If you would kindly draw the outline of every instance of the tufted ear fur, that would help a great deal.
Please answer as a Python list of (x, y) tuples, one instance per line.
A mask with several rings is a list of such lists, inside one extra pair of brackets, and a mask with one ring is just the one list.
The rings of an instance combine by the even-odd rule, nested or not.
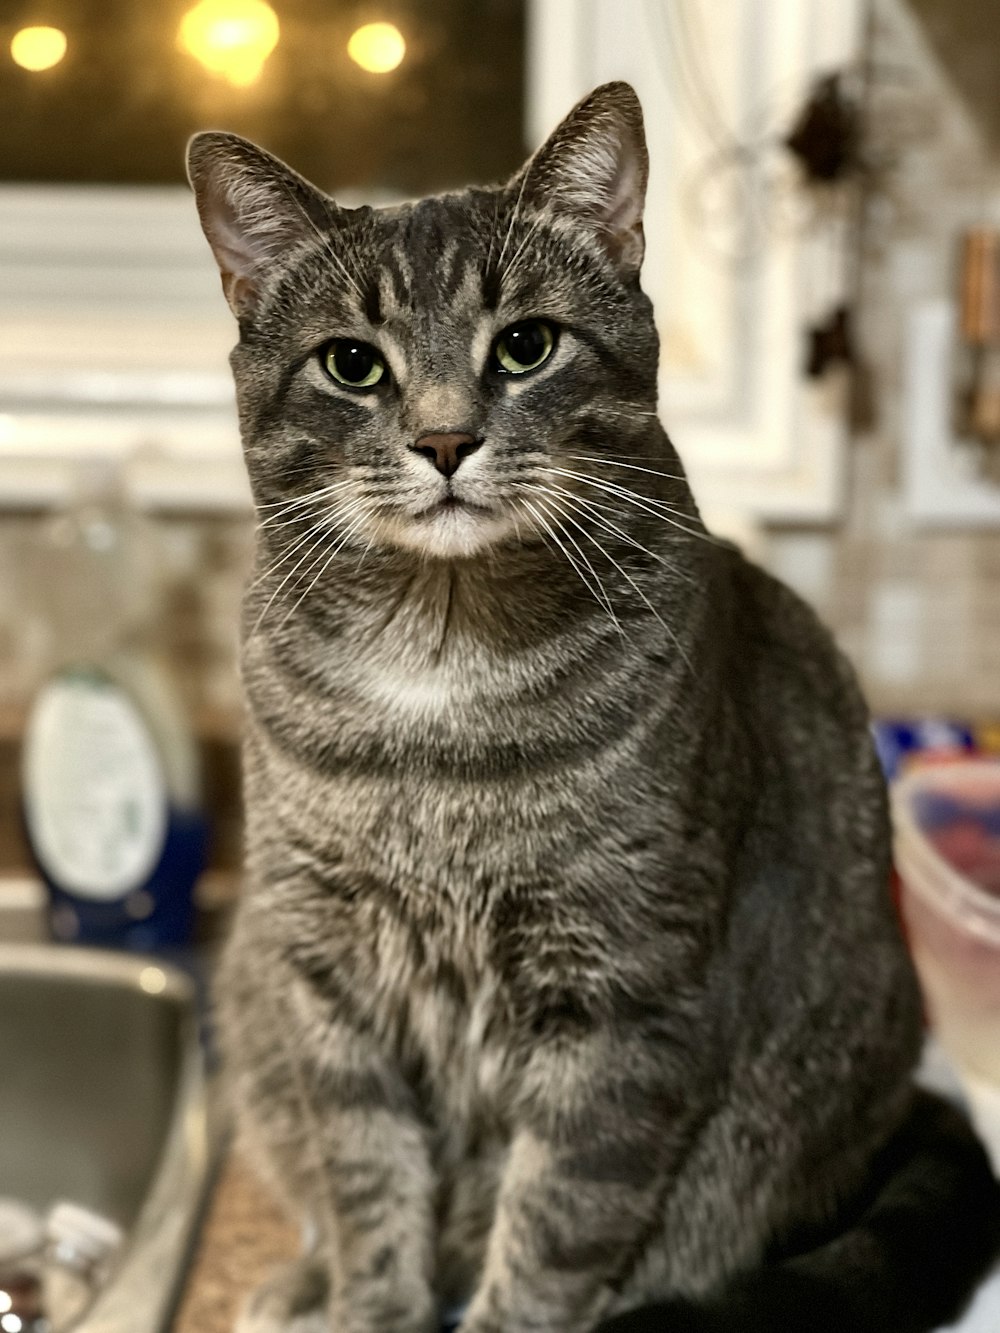
[(571, 213), (590, 226), (625, 278), (637, 277), (644, 253), (642, 218), (648, 172), (648, 162), (641, 107), (633, 88), (623, 81), (601, 85), (575, 107), (510, 183), (533, 206)]
[(201, 223), (220, 269), (225, 296), (237, 319), (252, 313), (269, 270), (298, 242), (328, 230), (336, 205), (277, 158), (237, 135), (219, 132), (206, 132), (195, 135), (188, 145), (187, 162)]

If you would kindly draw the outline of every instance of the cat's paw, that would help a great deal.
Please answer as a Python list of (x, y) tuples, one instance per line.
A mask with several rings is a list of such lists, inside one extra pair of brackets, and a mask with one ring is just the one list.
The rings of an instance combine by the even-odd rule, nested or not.
[(250, 1296), (235, 1325), (234, 1333), (332, 1333), (326, 1311), (329, 1288), (327, 1272), (311, 1259), (301, 1259), (279, 1269)]

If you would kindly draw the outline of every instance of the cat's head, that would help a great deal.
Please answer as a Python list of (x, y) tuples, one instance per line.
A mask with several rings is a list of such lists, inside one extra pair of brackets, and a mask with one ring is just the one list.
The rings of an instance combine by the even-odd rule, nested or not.
[(227, 299), (240, 324), (240, 340), (232, 356), (249, 471), (257, 503), (281, 513), (293, 534), (315, 525), (346, 545), (393, 546), (445, 558), (464, 557), (505, 542), (537, 538), (580, 485), (569, 476), (625, 439), (634, 455), (655, 416), (657, 343), (650, 307), (639, 286), (647, 161), (640, 105), (628, 84), (605, 84), (579, 104), (511, 182), (380, 210), (342, 208), (279, 161), (236, 135), (211, 132), (193, 138), (188, 167), (204, 229), (218, 262)]

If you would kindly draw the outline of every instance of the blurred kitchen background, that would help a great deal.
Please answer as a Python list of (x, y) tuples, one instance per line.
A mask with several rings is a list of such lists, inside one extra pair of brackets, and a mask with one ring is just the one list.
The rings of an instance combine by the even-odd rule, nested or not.
[[(169, 0), (1, 0), (0, 5), (0, 594), (0, 894), (32, 899), (19, 763), (26, 718), (44, 680), (79, 651), (83, 625), (135, 641), (164, 668), (196, 740), (211, 835), (210, 873), (198, 889), (205, 902), (231, 898), (239, 853), (236, 611), (253, 534), (226, 359), (235, 331), (182, 174), (185, 139), (199, 127), (229, 128), (263, 143), (347, 203), (403, 197), (510, 174), (580, 94), (605, 78), (629, 77), (644, 99), (652, 159), (645, 282), (656, 303), (662, 339), (662, 411), (708, 517), (813, 602), (860, 670), (876, 715), (956, 719), (986, 734), (1000, 707), (1000, 0), (487, 0)], [(130, 534), (104, 562), (117, 573), (82, 572), (72, 525), (86, 500), (113, 492), (129, 512)]]
[(814, 602), (860, 670), (876, 713), (984, 722), (1000, 717), (1000, 233), (1000, 0), (478, 0), (170, 0), (2, 0), (0, 10), (0, 592), (0, 868), (26, 872), (17, 759), (27, 709), (74, 633), (51, 605), (60, 562), (37, 548), (60, 541), (54, 518), (110, 464), (144, 519), (151, 636), (168, 666), (200, 745), (214, 830), (212, 867), (230, 872), (238, 854), (235, 744), (240, 730), (234, 625), (252, 531), (225, 356), (235, 333), (183, 179), (183, 144), (196, 128), (226, 127), (259, 141), (346, 202), (404, 197), (509, 174), (580, 94), (607, 77), (631, 78), (645, 103), (652, 159), (645, 284), (656, 302), (663, 343), (663, 413), (708, 517)]
[[(185, 140), (199, 128), (224, 128), (257, 140), (346, 203), (388, 201), (509, 175), (581, 95), (605, 79), (629, 78), (644, 102), (651, 157), (644, 284), (655, 301), (662, 343), (662, 412), (708, 519), (813, 602), (859, 670), (877, 719), (888, 773), (906, 750), (1000, 753), (1000, 0), (157, 0), (0, 0), (0, 1013), (0, 1051), (9, 1089), (0, 1100), (0, 1143), (41, 1125), (40, 1147), (0, 1155), (0, 1191), (44, 1209), (57, 1187), (98, 1216), (58, 1218), (64, 1248), (99, 1254), (102, 1215), (127, 1228), (141, 1214), (151, 1244), (183, 1213), (171, 1273), (193, 1224), (207, 1159), (191, 1121), (170, 1169), (194, 1181), (182, 1209), (163, 1184), (158, 1131), (129, 1140), (130, 1126), (176, 1123), (176, 1087), (194, 1088), (189, 1066), (147, 1060), (193, 1012), (184, 981), (165, 962), (187, 940), (216, 941), (240, 884), (239, 699), (235, 627), (254, 532), (226, 358), (236, 333), (182, 173)], [(968, 797), (949, 786), (906, 789), (897, 806), (897, 864), (916, 881), (927, 871), (930, 843), (950, 862), (948, 893), (969, 892), (977, 943), (925, 926), (953, 972), (975, 986), (954, 1028), (960, 1049), (973, 1011), (987, 1014), (968, 1063), (1000, 1084), (995, 1021), (1000, 1005), (1000, 786), (995, 763)], [(163, 967), (121, 960), (106, 1018), (72, 998), (96, 978), (73, 962), (41, 1007), (24, 988), (31, 969), (51, 980), (48, 963), (17, 962), (5, 944), (59, 937), (160, 951)], [(43, 1047), (61, 1071), (78, 1066), (122, 1101), (112, 1131), (95, 1092), (92, 1121), (118, 1185), (79, 1175), (87, 1152), (68, 1148), (79, 1121), (51, 1122), (70, 1076), (34, 1104), (9, 1092)], [(226, 1328), (243, 1269), (216, 1298), (211, 1278), (184, 1330)], [(251, 1250), (268, 1203), (223, 1191), (218, 1207)], [(13, 1314), (0, 1282), (0, 1330), (30, 1333), (29, 1316)], [(141, 1327), (159, 1333), (177, 1283), (172, 1286)], [(15, 1164), (47, 1161), (57, 1141), (48, 1187)], [(142, 1202), (156, 1166), (159, 1215)], [(135, 1333), (137, 1267), (124, 1324)], [(119, 1036), (109, 1064), (105, 1019)]]

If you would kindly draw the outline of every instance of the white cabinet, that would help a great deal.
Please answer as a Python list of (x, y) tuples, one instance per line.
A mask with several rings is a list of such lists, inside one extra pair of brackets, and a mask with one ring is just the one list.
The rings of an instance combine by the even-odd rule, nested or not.
[(655, 304), (662, 346), (661, 415), (684, 460), (704, 510), (723, 519), (826, 520), (839, 511), (845, 440), (845, 386), (836, 372), (817, 383), (803, 378), (807, 321), (825, 316), (845, 295), (849, 232), (843, 191), (806, 196), (781, 141), (816, 76), (857, 62), (862, 26), (857, 0), (531, 0), (528, 74), (529, 136), (538, 144), (577, 99), (601, 82), (622, 78), (633, 84), (643, 101), (651, 161), (644, 284)]
[(41, 504), (64, 495), (74, 461), (86, 456), (136, 457), (129, 474), (141, 496), (153, 503), (190, 506), (245, 505), (250, 501), (241, 458), (227, 355), (237, 331), (221, 294), (217, 270), (201, 232), (190, 191), (180, 188), (4, 186), (0, 191), (0, 503)]

